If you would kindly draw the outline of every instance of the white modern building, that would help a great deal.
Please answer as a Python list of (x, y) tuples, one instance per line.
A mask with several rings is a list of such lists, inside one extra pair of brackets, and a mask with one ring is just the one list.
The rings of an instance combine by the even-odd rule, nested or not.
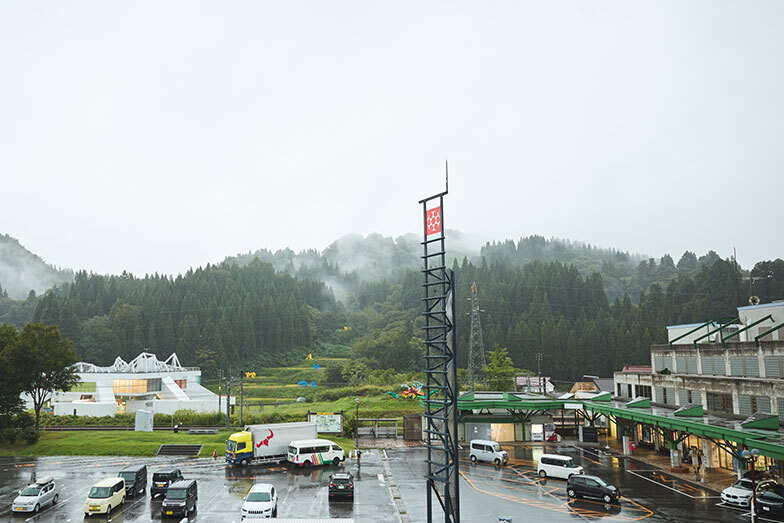
[(151, 409), (156, 413), (172, 414), (178, 410), (186, 409), (202, 412), (226, 411), (225, 397), (220, 398), (215, 394), (200, 385), (202, 371), (197, 367), (182, 367), (174, 353), (164, 361), (158, 360), (154, 354), (143, 352), (129, 363), (118, 357), (110, 367), (100, 367), (90, 363), (81, 362), (74, 364), (81, 382), (67, 392), (57, 391), (51, 396), (54, 415), (104, 416), (122, 412), (132, 412)]

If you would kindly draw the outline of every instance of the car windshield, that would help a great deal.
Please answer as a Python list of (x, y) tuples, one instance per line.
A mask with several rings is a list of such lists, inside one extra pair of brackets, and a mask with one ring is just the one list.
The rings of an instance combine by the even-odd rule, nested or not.
[(108, 498), (111, 493), (111, 487), (93, 487), (90, 492), (88, 497), (96, 499)]
[(784, 502), (784, 487), (776, 485), (766, 492), (762, 494), (762, 497), (769, 500), (779, 502), (779, 503)]
[(494, 452), (499, 452), (502, 450), (499, 444), (496, 443), (491, 446), (493, 447), (491, 447)]
[(21, 493), (22, 496), (37, 496), (40, 492), (41, 491), (41, 487), (36, 486), (34, 487), (26, 487)]
[(186, 490), (178, 488), (179, 489), (170, 489), (166, 492), (166, 499), (173, 500), (180, 500), (186, 498)]
[(227, 443), (227, 451), (230, 452), (235, 452), (237, 444), (236, 442), (232, 440), (228, 440)]
[(574, 468), (577, 466), (572, 459), (568, 459), (563, 461), (563, 466), (569, 468)]
[(247, 497), (245, 501), (254, 502), (266, 502), (271, 501), (271, 496), (269, 492), (250, 492)]
[(136, 476), (135, 472), (120, 472), (119, 477), (121, 477), (127, 481), (125, 482), (132, 482), (135, 480)]
[(297, 454), (297, 448), (293, 446), (289, 446), (288, 449), (288, 453), (293, 454)]
[(744, 490), (751, 490), (751, 481), (743, 479), (741, 479), (732, 485), (733, 487)]

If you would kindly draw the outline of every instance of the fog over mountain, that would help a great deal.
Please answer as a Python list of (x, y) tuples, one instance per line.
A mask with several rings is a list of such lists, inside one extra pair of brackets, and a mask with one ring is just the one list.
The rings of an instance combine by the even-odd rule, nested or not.
[(48, 289), (61, 283), (73, 280), (74, 275), (73, 271), (66, 269), (60, 269), (46, 263), (38, 256), (32, 253), (22, 246), (17, 239), (4, 234), (0, 234), (0, 288), (6, 292), (12, 299), (22, 299), (28, 296), (29, 292), (32, 290), (39, 294)]

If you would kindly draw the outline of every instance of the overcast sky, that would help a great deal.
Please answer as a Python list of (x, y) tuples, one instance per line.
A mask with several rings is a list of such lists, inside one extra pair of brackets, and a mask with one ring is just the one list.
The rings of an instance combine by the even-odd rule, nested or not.
[(450, 191), (445, 206), (446, 227), (499, 239), (539, 234), (654, 255), (715, 251), (726, 258), (737, 245), (739, 262), (748, 268), (757, 260), (783, 257), (784, 147), (784, 1), (650, 1), (373, 2), (116, 2), (4, 0), (0, 12), (0, 229), (54, 265), (103, 273), (175, 273), (257, 248), (319, 248), (347, 233), (397, 235), (422, 231), (419, 199), (443, 189), (444, 158), (450, 159)]

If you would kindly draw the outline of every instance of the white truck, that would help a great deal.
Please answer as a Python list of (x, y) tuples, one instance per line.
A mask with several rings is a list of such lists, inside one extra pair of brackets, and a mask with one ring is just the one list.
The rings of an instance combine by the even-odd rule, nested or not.
[(243, 431), (232, 434), (227, 441), (226, 445), (225, 462), (234, 465), (242, 465), (281, 462), (286, 461), (289, 443), (294, 440), (313, 439), (317, 438), (316, 424), (309, 422), (293, 422), (287, 423), (252, 425), (246, 426)]

